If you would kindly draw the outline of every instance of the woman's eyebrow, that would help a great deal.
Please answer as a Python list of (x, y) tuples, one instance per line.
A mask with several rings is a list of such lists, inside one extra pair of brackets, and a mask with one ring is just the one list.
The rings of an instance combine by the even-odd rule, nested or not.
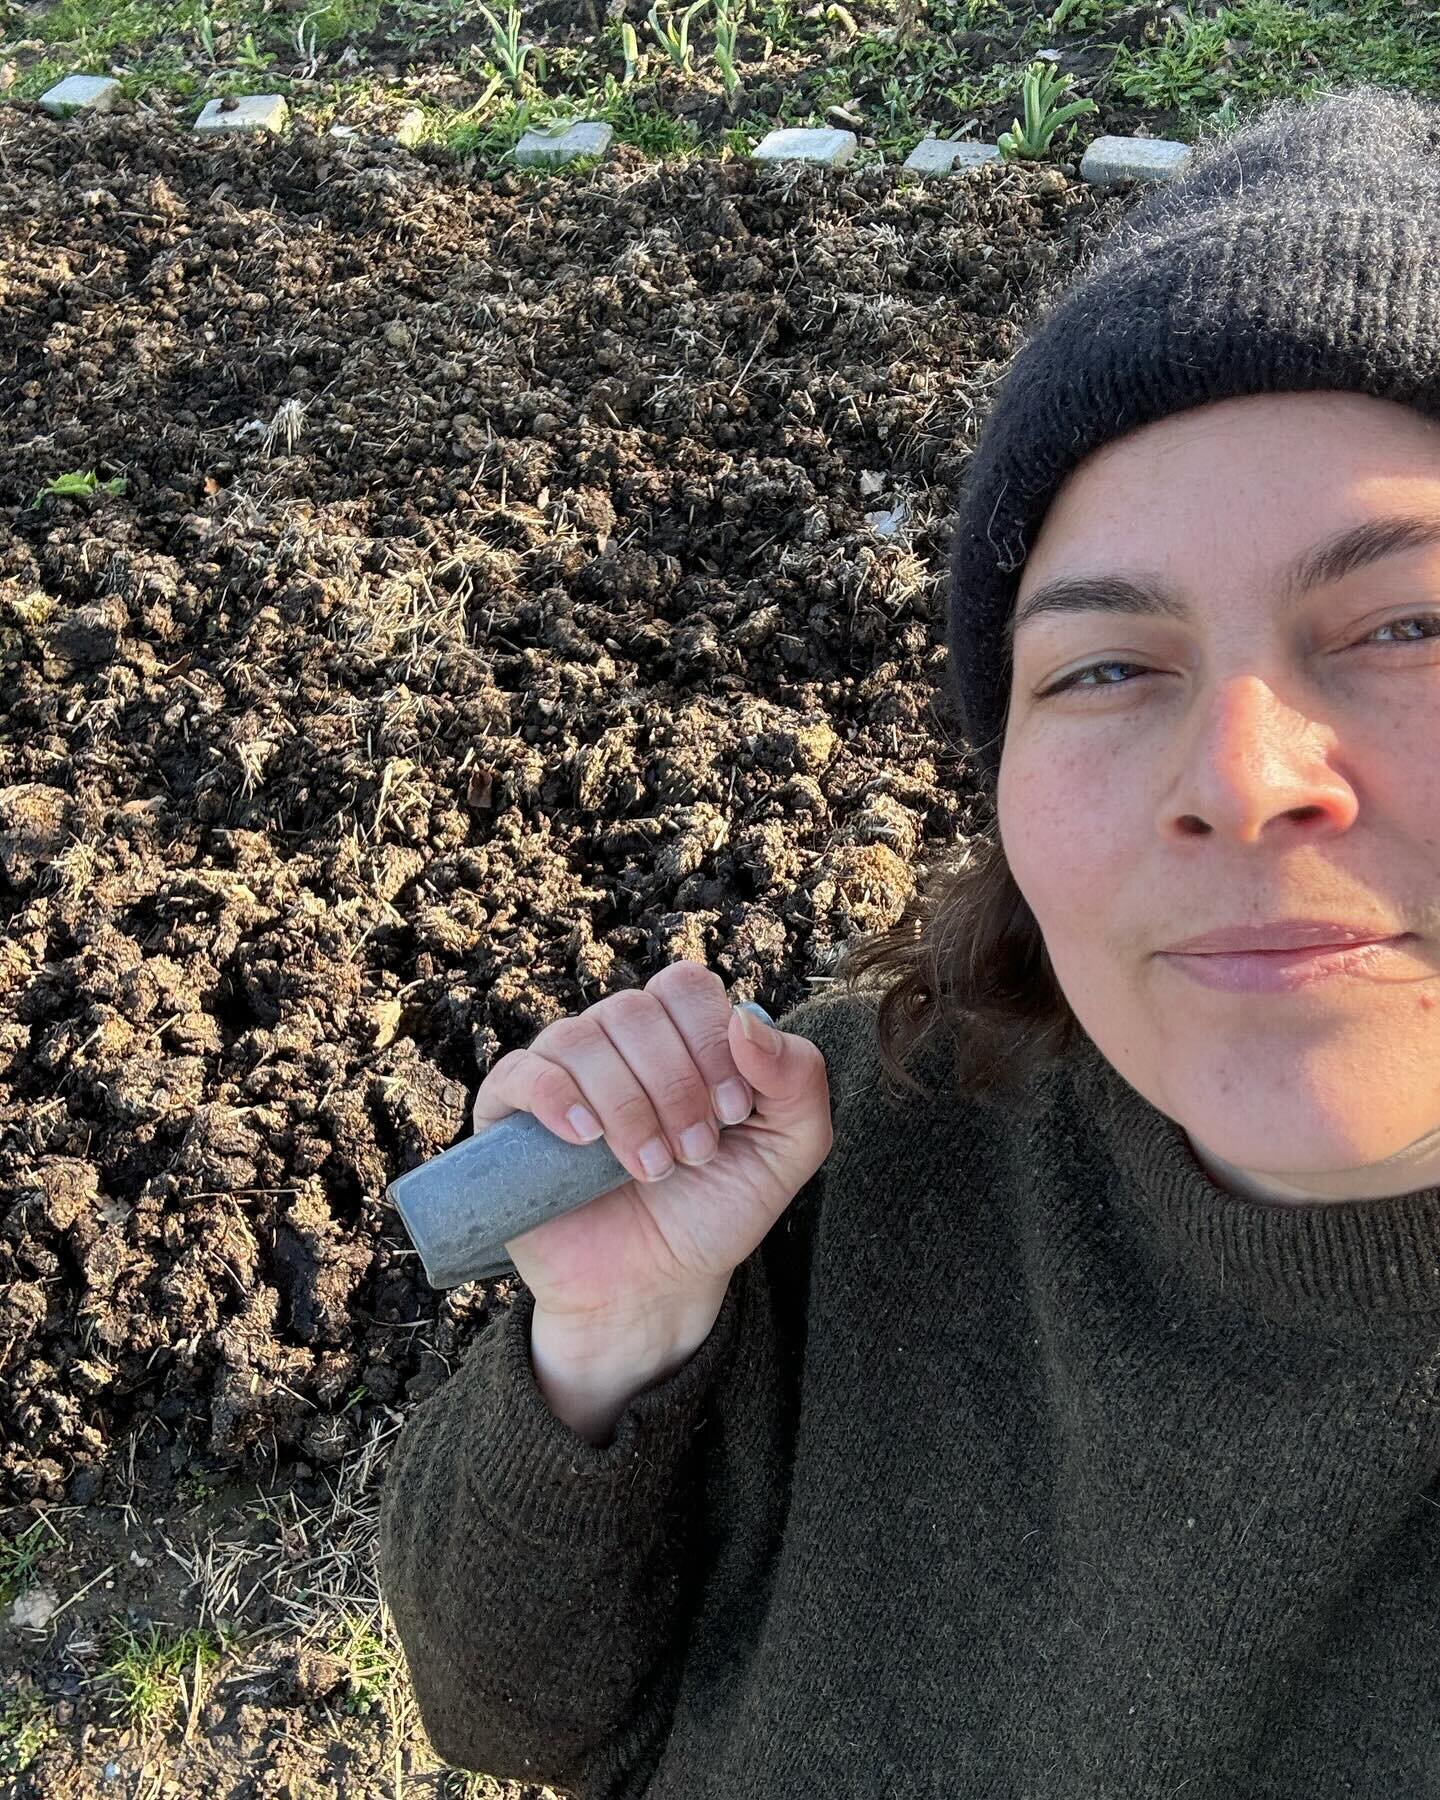
[[(1289, 608), (1317, 586), (1334, 583), (1356, 570), (1384, 557), (1440, 543), (1440, 513), (1410, 513), (1380, 517), (1344, 530), (1306, 549), (1282, 574), (1277, 587), (1281, 606)], [(1061, 577), (1037, 587), (1015, 610), (1006, 631), (1011, 643), (1023, 624), (1044, 613), (1100, 612), (1164, 616), (1182, 622), (1191, 618), (1191, 609), (1185, 599), (1156, 579), (1138, 574)]]

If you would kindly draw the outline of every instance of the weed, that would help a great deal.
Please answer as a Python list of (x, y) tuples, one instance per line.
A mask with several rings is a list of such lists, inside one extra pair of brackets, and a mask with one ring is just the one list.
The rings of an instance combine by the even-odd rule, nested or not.
[(42, 1521), (37, 1521), (13, 1539), (0, 1541), (0, 1604), (7, 1604), (28, 1586), (39, 1561), (41, 1533), (44, 1528)]
[(503, 77), (496, 76), (479, 101), (447, 117), (437, 116), (437, 139), (460, 158), (474, 157), (488, 167), (496, 165), (514, 149), (519, 140), (534, 123), (531, 103), (528, 99), (507, 103), (493, 116), (486, 116), (486, 106), (503, 84)]
[[(38, 592), (32, 592), (24, 595), (0, 595), (0, 616), (14, 621), (20, 632), (33, 631), (49, 622), (58, 609), (59, 603), (54, 597)], [(4, 1546), (0, 1544), (0, 1604), (4, 1599)], [(4, 642), (4, 633), (0, 630), (0, 643)]]
[(699, 148), (699, 135), (692, 124), (659, 111), (637, 105), (632, 93), (621, 92), (605, 115), (621, 141), (632, 144), (658, 159), (691, 155)]
[(1068, 25), (1071, 29), (1096, 27), (1100, 24), (1107, 9), (1107, 0), (1061, 0), (1047, 19), (1047, 35), (1055, 35), (1062, 27)]
[(304, 22), (310, 29), (308, 35), (322, 48), (353, 35), (373, 30), (378, 22), (381, 9), (380, 0), (317, 0), (317, 6), (306, 14)]
[(180, 1705), (188, 1703), (192, 1711), (198, 1700), (202, 1671), (219, 1663), (223, 1648), (229, 1648), (229, 1630), (222, 1626), (220, 1644), (209, 1630), (193, 1628), (168, 1639), (152, 1620), (139, 1635), (125, 1623), (113, 1631), (106, 1666), (92, 1679), (109, 1686), (118, 1709), (130, 1727), (141, 1730), (169, 1722)]
[(61, 475), (39, 490), (31, 504), (33, 510), (38, 507), (46, 496), (69, 498), (87, 497), (99, 491), (117, 495), (123, 493), (128, 485), (124, 477), (117, 477), (102, 483), (94, 471), (79, 472), (75, 471)]
[(791, 0), (770, 0), (763, 17), (762, 26), (765, 42), (764, 61), (768, 61), (773, 48), (791, 41), (792, 33)]
[(399, 1669), (395, 1654), (370, 1627), (369, 1623), (352, 1612), (346, 1611), (325, 1647), (346, 1667), (349, 1688), (343, 1709), (353, 1714), (366, 1714), (383, 1705)]
[(241, 67), (257, 72), (263, 72), (271, 68), (274, 58), (258, 50), (253, 32), (247, 32), (244, 42), (240, 50), (235, 53), (235, 60)]
[(46, 1744), (57, 1735), (52, 1717), (39, 1694), (32, 1691), (14, 1694), (0, 1710), (0, 1774), (21, 1775), (34, 1761)]

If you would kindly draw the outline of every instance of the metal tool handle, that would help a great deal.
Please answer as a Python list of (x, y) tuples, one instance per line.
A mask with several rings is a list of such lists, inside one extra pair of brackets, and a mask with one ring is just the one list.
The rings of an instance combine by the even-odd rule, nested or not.
[[(429, 1284), (441, 1289), (516, 1272), (505, 1243), (634, 1179), (602, 1138), (580, 1146), (558, 1137), (529, 1112), (517, 1111), (390, 1182), (385, 1190), (420, 1255)], [(739, 1003), (773, 1025), (770, 1015), (754, 1001)]]

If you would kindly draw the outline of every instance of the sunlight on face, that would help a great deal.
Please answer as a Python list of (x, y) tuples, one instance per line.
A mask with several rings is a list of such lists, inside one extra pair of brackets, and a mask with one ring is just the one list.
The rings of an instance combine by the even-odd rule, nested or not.
[[(1236, 1192), (1277, 1199), (1371, 1198), (1440, 1184), (1440, 427), (1407, 408), (1360, 394), (1246, 395), (1168, 417), (1103, 447), (1075, 471), (1054, 500), (1020, 578), (1016, 615), (1053, 583), (1052, 606), (1019, 623), (998, 791), (999, 832), (1013, 876), (1038, 922), (1062, 991), (1093, 1042), (1136, 1091), (1181, 1125), (1211, 1176)], [(1201, 983), (1198, 960), (1161, 954), (1197, 933), (1300, 918), (1347, 922), (1406, 937), (1354, 971), (1275, 991), (1235, 991)], [(1292, 579), (1304, 554), (1351, 528), (1372, 527), (1341, 568), (1333, 556)], [(1380, 527), (1398, 516), (1434, 524), (1434, 542), (1419, 530)]]

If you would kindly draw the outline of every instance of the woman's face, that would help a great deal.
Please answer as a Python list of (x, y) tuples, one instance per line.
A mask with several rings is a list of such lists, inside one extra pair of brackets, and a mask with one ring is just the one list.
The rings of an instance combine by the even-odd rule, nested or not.
[[(1038, 923), (1062, 991), (1095, 1045), (1136, 1091), (1180, 1125), (1211, 1176), (1231, 1191), (1278, 1200), (1373, 1198), (1440, 1185), (1440, 428), (1410, 409), (1366, 396), (1326, 392), (1235, 398), (1166, 418), (1103, 447), (1073, 473), (1049, 510), (1018, 587), (1010, 703), (998, 787), (999, 830), (1010, 869)], [(1198, 934), (1299, 919), (1354, 924), (1392, 941), (1363, 965), (1315, 979), (1324, 963), (1293, 959), (1287, 988), (1271, 955), (1235, 962), (1165, 953)], [(1063, 579), (1070, 586), (1064, 609), (1022, 613), (1041, 589)], [(1313, 560), (1328, 539), (1371, 526), (1347, 557)], [(1195, 977), (1227, 968), (1271, 990), (1214, 986)], [(1045, 690), (1093, 664), (1077, 685), (1044, 698)]]

